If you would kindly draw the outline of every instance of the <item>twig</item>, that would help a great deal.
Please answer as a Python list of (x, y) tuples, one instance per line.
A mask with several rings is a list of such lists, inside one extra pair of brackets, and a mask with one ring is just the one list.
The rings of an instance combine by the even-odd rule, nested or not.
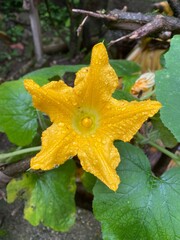
[(0, 188), (1, 188), (5, 187), (12, 178), (21, 173), (23, 173), (29, 169), (30, 167), (30, 159), (26, 159), (21, 161), (20, 161), (16, 163), (11, 164), (1, 167), (0, 176)]
[(92, 17), (105, 19), (115, 21), (119, 20), (116, 18), (116, 17), (101, 13), (97, 13), (90, 11), (88, 11), (80, 9), (72, 9), (72, 12), (76, 13), (85, 14), (88, 16), (92, 16)]
[(15, 177), (16, 175), (24, 172), (30, 168), (30, 159), (24, 159), (26, 160), (22, 160), (16, 163), (10, 164), (4, 167), (5, 168), (1, 171), (5, 174), (10, 177)]
[(118, 39), (110, 41), (109, 46), (110, 46), (117, 42), (128, 39), (132, 40), (137, 39), (139, 39), (146, 36), (159, 31), (162, 30), (162, 29), (164, 25), (164, 17), (160, 15), (157, 15), (156, 18), (155, 18), (150, 22), (141, 27), (140, 27), (136, 30)]
[(167, 35), (162, 34), (162, 32), (168, 32), (167, 36), (170, 38), (171, 34), (176, 34), (180, 33), (180, 19), (179, 19), (175, 17), (170, 17), (159, 14), (158, 15), (127, 12), (122, 11), (117, 9), (112, 11), (108, 14), (96, 13), (93, 12), (80, 9), (73, 9), (72, 11), (76, 13), (84, 14), (88, 16), (105, 19), (106, 20), (105, 24), (112, 29), (124, 29), (134, 31), (129, 34), (120, 38), (110, 42), (110, 46), (111, 45), (119, 41), (121, 41), (127, 39), (139, 39), (146, 36), (150, 35), (155, 34), (159, 37), (162, 37)]
[(86, 16), (83, 20), (79, 26), (77, 30), (77, 36), (80, 36), (80, 34), (85, 23), (88, 18), (88, 16)]

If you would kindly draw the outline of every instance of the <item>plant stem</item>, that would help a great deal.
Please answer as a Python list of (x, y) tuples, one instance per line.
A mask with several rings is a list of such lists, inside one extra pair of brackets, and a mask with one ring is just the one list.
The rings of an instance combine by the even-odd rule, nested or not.
[(40, 126), (41, 126), (41, 128), (43, 131), (46, 130), (47, 126), (44, 119), (43, 114), (39, 111), (37, 109), (37, 114)]
[(152, 141), (145, 137), (141, 134), (138, 132), (136, 135), (139, 140), (140, 140), (142, 144), (148, 144), (154, 147), (161, 152), (165, 154), (171, 158), (179, 165), (180, 165), (180, 156), (177, 155), (171, 152), (165, 148)]
[(36, 146), (38, 147), (34, 147), (18, 150), (13, 152), (0, 154), (0, 161), (7, 158), (23, 154), (32, 152), (36, 152), (40, 150), (41, 148), (41, 146)]

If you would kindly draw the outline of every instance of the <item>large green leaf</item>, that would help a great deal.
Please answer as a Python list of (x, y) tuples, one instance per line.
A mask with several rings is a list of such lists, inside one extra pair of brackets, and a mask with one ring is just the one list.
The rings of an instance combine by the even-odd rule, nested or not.
[(113, 67), (116, 72), (116, 74), (120, 77), (124, 76), (128, 76), (139, 73), (140, 71), (140, 66), (136, 63), (131, 61), (123, 60), (112, 60), (111, 58), (110, 63), (112, 67)]
[(28, 173), (24, 174), (22, 178), (14, 179), (8, 184), (7, 189), (7, 201), (10, 203), (14, 201), (19, 195), (26, 200), (24, 214), (25, 219), (29, 221), (32, 225), (36, 226), (41, 223), (55, 230), (60, 231), (66, 231), (74, 224), (75, 220), (75, 205), (74, 198), (76, 186), (75, 185), (75, 166), (73, 161), (69, 160), (68, 162), (56, 169), (46, 172), (37, 174), (33, 173)]
[(24, 146), (30, 144), (36, 133), (37, 128), (36, 111), (33, 107), (31, 97), (25, 90), (23, 85), (23, 81), (19, 80), (18, 81), (14, 81), (3, 83), (5, 84), (0, 85), (0, 130), (6, 133), (8, 137), (11, 142), (17, 145)]
[(116, 91), (112, 94), (112, 97), (118, 100), (126, 100), (130, 102), (130, 101), (134, 101), (134, 100), (138, 101), (140, 100), (136, 98), (131, 95), (130, 93), (117, 89), (118, 90), (114, 90)]
[(67, 72), (76, 72), (80, 69), (86, 65), (55, 65), (55, 66), (44, 68), (43, 68), (39, 70), (34, 71), (23, 76), (23, 79), (27, 79), (30, 78), (37, 82), (41, 85), (43, 85), (44, 83), (40, 84), (42, 83), (39, 81), (45, 80), (47, 81), (55, 78), (56, 80), (61, 79), (63, 75)]
[(164, 173), (159, 179), (151, 173), (149, 161), (141, 150), (127, 143), (116, 142), (116, 146), (121, 154), (121, 163), (117, 170), (118, 173), (121, 179), (121, 183), (116, 193), (108, 189), (102, 182), (98, 181), (95, 186), (94, 191), (94, 201), (93, 206), (95, 215), (102, 225), (103, 236), (105, 240), (115, 240), (119, 239), (132, 240), (136, 239), (141, 240), (149, 240), (153, 239), (158, 240), (163, 240), (180, 239), (180, 170), (179, 166)]
[(174, 36), (171, 40), (171, 45), (169, 50), (165, 55), (165, 63), (166, 69), (161, 70), (157, 72), (156, 73), (156, 91), (157, 99), (161, 102), (163, 106), (160, 111), (161, 117), (161, 119), (165, 125), (165, 126), (169, 128), (170, 130), (174, 135), (179, 142), (180, 140), (180, 128), (179, 124), (180, 116), (180, 76), (179, 72), (180, 66), (180, 35), (176, 35), (178, 36)]
[(111, 64), (115, 71), (118, 76), (118, 77), (122, 77), (123, 89), (124, 92), (128, 92), (129, 93), (136, 80), (138, 79), (140, 72), (140, 66), (136, 63), (131, 61), (123, 60), (110, 60), (110, 64)]
[(167, 127), (166, 128), (160, 118), (159, 113), (155, 115), (151, 120), (152, 120), (152, 124), (157, 133), (156, 139), (157, 141), (157, 138), (160, 138), (163, 143), (165, 147), (172, 148), (176, 146), (177, 142), (177, 141), (174, 136)]

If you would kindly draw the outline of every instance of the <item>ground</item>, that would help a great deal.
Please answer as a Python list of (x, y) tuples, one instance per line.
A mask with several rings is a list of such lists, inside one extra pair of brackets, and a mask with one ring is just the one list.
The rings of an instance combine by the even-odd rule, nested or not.
[(3, 237), (0, 236), (0, 240), (59, 240), (101, 240), (101, 234), (100, 225), (94, 218), (91, 212), (84, 209), (78, 208), (77, 213), (76, 223), (70, 231), (66, 233), (62, 233), (56, 232), (48, 228), (41, 225), (37, 227), (31, 226), (27, 221), (23, 219), (23, 202), (18, 202), (9, 205), (2, 200), (0, 200), (0, 225), (1, 229), (5, 230), (6, 235)]

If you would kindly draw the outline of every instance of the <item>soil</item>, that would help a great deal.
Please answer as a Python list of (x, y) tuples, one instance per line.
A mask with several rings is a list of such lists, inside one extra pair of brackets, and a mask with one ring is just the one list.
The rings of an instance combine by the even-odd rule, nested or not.
[(35, 227), (29, 224), (23, 217), (23, 202), (17, 202), (13, 204), (7, 204), (4, 200), (0, 200), (0, 226), (5, 232), (5, 236), (0, 236), (0, 240), (59, 240), (100, 240), (102, 239), (101, 235), (100, 224), (94, 219), (93, 215), (90, 211), (84, 210), (86, 209), (77, 208), (77, 213), (76, 222), (70, 231), (66, 233), (62, 233), (56, 232), (49, 228), (45, 227), (42, 225)]

